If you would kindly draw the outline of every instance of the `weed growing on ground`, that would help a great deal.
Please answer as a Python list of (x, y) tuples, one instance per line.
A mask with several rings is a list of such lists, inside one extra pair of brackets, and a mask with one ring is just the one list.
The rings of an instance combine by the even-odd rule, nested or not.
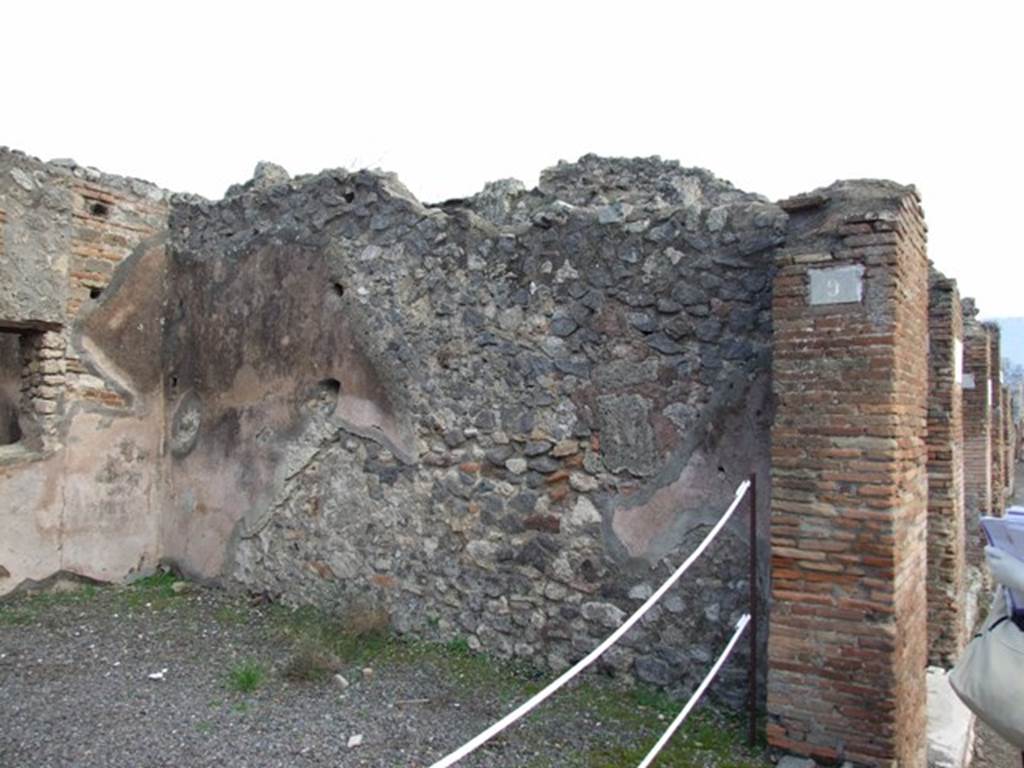
[(139, 579), (126, 586), (101, 585), (70, 579), (62, 579), (39, 590), (10, 596), (0, 601), (0, 626), (28, 625), (43, 620), (50, 609), (79, 605), (101, 597), (111, 599), (111, 607), (130, 609), (141, 608), (160, 609), (168, 607), (181, 598), (172, 588), (177, 579), (172, 572), (160, 570), (151, 575)]
[(296, 679), (324, 679), (330, 671), (336, 671), (346, 664), (359, 665), (367, 664), (388, 652), (397, 642), (392, 634), (389, 615), (380, 609), (370, 608), (354, 608), (342, 616), (335, 616), (312, 607), (293, 609), (275, 604), (270, 611), (271, 619), (280, 632), (290, 639), (295, 650), (293, 657), (286, 668), (286, 674)]
[(326, 652), (312, 642), (306, 641), (301, 643), (289, 660), (284, 669), (284, 676), (291, 680), (303, 682), (322, 682), (343, 668), (343, 663), (334, 655)]
[(153, 574), (136, 580), (123, 590), (123, 598), (127, 606), (135, 608), (146, 607), (159, 610), (167, 607), (180, 596), (173, 590), (173, 584), (178, 580), (172, 572), (159, 570)]
[[(640, 737), (634, 745), (601, 745), (581, 753), (564, 756), (564, 765), (582, 768), (614, 768), (638, 764), (679, 712), (682, 702), (673, 699), (663, 692), (646, 686), (637, 686), (620, 691), (604, 680), (587, 679), (564, 694), (555, 705), (562, 711), (588, 711), (596, 721), (628, 723)], [(742, 717), (722, 711), (710, 705), (701, 705), (695, 709), (659, 755), (657, 765), (666, 768), (767, 768), (771, 764), (760, 747), (748, 748), (746, 740), (746, 722)]]
[(154, 593), (163, 596), (172, 596), (175, 594), (172, 588), (177, 579), (173, 573), (169, 571), (159, 570), (148, 576), (140, 578), (132, 582), (131, 587), (138, 591), (146, 593)]
[(228, 670), (227, 680), (228, 686), (231, 690), (241, 693), (250, 693), (256, 690), (262, 683), (266, 675), (266, 671), (262, 664), (253, 660), (246, 660), (237, 663)]
[(251, 612), (248, 608), (236, 602), (222, 605), (216, 609), (214, 617), (217, 622), (224, 626), (237, 626), (245, 624), (249, 621)]
[(39, 622), (44, 618), (47, 611), (54, 608), (77, 605), (91, 601), (100, 593), (100, 588), (94, 584), (68, 580), (60, 582), (44, 591), (31, 591), (7, 597), (0, 601), (0, 626), (23, 626)]
[(197, 732), (202, 734), (207, 735), (213, 732), (214, 728), (213, 724), (208, 721), (199, 721), (195, 727)]
[(445, 648), (448, 653), (453, 656), (468, 656), (473, 652), (466, 638), (462, 637), (456, 637), (446, 643)]

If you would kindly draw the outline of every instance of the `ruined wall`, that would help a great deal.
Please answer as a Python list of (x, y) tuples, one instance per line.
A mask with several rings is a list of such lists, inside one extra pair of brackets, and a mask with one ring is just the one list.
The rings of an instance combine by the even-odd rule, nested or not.
[[(162, 430), (162, 393), (135, 375), (143, 366), (155, 374), (158, 367), (162, 281), (152, 274), (142, 281), (134, 265), (145, 260), (138, 247), (152, 234), (166, 228), (167, 194), (150, 185), (68, 165), (45, 164), (15, 152), (0, 149), (0, 335), (19, 352), (20, 370), (5, 364), (3, 378), (20, 389), (16, 403), (20, 438), (0, 447), (0, 573), (0, 593), (63, 570), (108, 580), (155, 562)], [(139, 363), (134, 371), (123, 363), (133, 356)], [(122, 277), (115, 276), (120, 263), (127, 265)], [(113, 279), (109, 294), (100, 291)]]
[(1008, 499), (1012, 499), (1016, 490), (1015, 481), (1016, 475), (1015, 468), (1017, 459), (1016, 446), (1017, 442), (1012, 410), (1013, 406), (1013, 398), (1011, 386), (1003, 386), (1003, 425), (1004, 465), (1006, 469), (1006, 494)]
[[(399, 629), (437, 638), (464, 636), (472, 647), (560, 669), (587, 652), (649, 594), (706, 533), (752, 470), (760, 479), (763, 555), (773, 543), (768, 737), (778, 746), (823, 758), (884, 764), (921, 762), (928, 612), (953, 609), (957, 565), (955, 352), (956, 294), (937, 284), (932, 377), (935, 411), (927, 411), (927, 279), (923, 222), (914, 190), (886, 182), (846, 182), (775, 205), (697, 170), (662, 161), (586, 158), (548, 170), (535, 191), (504, 180), (470, 198), (425, 206), (388, 173), (331, 171), (294, 179), (270, 164), (218, 202), (168, 194), (149, 185), (0, 151), (0, 389), (15, 385), (26, 436), (0, 450), (0, 591), (62, 569), (114, 579), (168, 556), (190, 574), (295, 603), (385, 607)], [(602, 661), (603, 667), (672, 689), (692, 689), (747, 607), (746, 522), (740, 517), (644, 623)], [(990, 381), (988, 333), (965, 309), (967, 369)], [(963, 412), (990, 488), (993, 423), (986, 403), (981, 425), (970, 401)], [(928, 456), (935, 470), (932, 551), (943, 589), (925, 593)], [(740, 651), (716, 691), (734, 697), (742, 692), (748, 659)], [(925, 415), (934, 419), (931, 455), (925, 450)]]
[(925, 665), (927, 660), (926, 547), (927, 498), (926, 451), (928, 284), (922, 212), (914, 189), (883, 182), (844, 182), (784, 204), (792, 212), (786, 247), (779, 251), (774, 293), (774, 385), (777, 401), (772, 437), (772, 600), (769, 635), (768, 740), (775, 746), (825, 760), (880, 765), (922, 765), (925, 760)]
[(1019, 425), (1024, 417), (1024, 373), (1019, 374), (1015, 372), (1011, 376), (1008, 386), (1011, 393), (1011, 421), (1015, 426)]
[[(369, 599), (390, 609), (399, 628), (437, 636), (465, 635), (472, 646), (561, 668), (586, 652), (667, 575), (729, 503), (734, 489), (753, 469), (767, 475), (771, 249), (781, 241), (786, 216), (779, 208), (709, 176), (660, 161), (609, 161), (590, 157), (547, 171), (537, 191), (503, 181), (466, 200), (425, 207), (387, 174), (332, 172), (293, 181), (272, 167), (216, 205), (200, 201), (174, 208), (174, 265), (165, 353), (172, 491), (164, 531), (165, 552), (200, 575), (221, 574), (288, 601), (340, 605)], [(606, 664), (660, 685), (693, 684), (746, 605), (743, 520), (733, 526), (690, 581)]]
[(964, 441), (962, 379), (963, 363), (963, 322), (960, 299), (955, 280), (948, 279), (933, 269), (930, 274), (928, 415), (927, 430), (928, 460), (928, 608), (929, 664), (950, 668), (960, 655), (968, 636), (965, 560), (964, 471)]
[(39, 162), (0, 147), (0, 237), (3, 241), (0, 251), (0, 319), (6, 324), (63, 325), (67, 290), (66, 275), (69, 255), (70, 223), (67, 213), (71, 197), (62, 184), (52, 184), (52, 170)]
[(972, 299), (964, 299), (962, 303), (965, 329), (965, 340), (963, 386), (963, 411), (965, 446), (964, 458), (965, 520), (968, 564), (980, 569), (984, 561), (983, 552), (985, 540), (980, 527), (979, 518), (990, 513), (992, 501), (991, 405), (988, 384), (991, 374), (991, 350), (988, 329), (976, 319), (977, 310)]
[(990, 514), (1001, 517), (1005, 508), (1006, 469), (1005, 434), (1001, 361), (1001, 333), (997, 323), (985, 323), (989, 335), (990, 351), (990, 360), (989, 379), (987, 383), (987, 395), (990, 405), (990, 436), (991, 478), (990, 485), (991, 501)]

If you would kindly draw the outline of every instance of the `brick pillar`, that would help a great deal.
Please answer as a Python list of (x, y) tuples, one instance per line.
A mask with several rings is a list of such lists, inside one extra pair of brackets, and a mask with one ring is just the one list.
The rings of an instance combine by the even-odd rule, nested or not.
[(963, 385), (965, 521), (967, 540), (967, 562), (976, 567), (982, 566), (984, 541), (977, 520), (983, 515), (989, 514), (992, 504), (991, 481), (991, 407), (988, 396), (988, 384), (991, 373), (991, 347), (988, 329), (976, 320), (977, 310), (972, 299), (964, 299), (963, 305), (965, 335), (964, 340), (964, 362)]
[(1015, 470), (1016, 456), (1014, 448), (1014, 433), (1012, 415), (1012, 393), (1009, 386), (1004, 386), (1002, 390), (1003, 422), (1004, 462), (1007, 498), (1012, 498), (1015, 492)]
[(990, 336), (990, 380), (987, 393), (991, 403), (990, 409), (991, 423), (990, 431), (991, 449), (991, 498), (990, 515), (1002, 516), (1005, 506), (1005, 453), (1003, 449), (1003, 424), (1000, 328), (994, 323), (985, 323)]
[(23, 426), (27, 437), (36, 437), (41, 442), (34, 447), (38, 449), (54, 445), (58, 432), (64, 403), (65, 383), (65, 339), (59, 331), (27, 332), (21, 336), (22, 373), (21, 401), (23, 413), (29, 418)]
[(778, 253), (773, 303), (774, 342), (773, 377), (777, 403), (772, 436), (772, 587), (769, 623), (768, 738), (773, 746), (816, 758), (885, 766), (921, 766), (925, 763), (927, 630), (926, 565), (927, 478), (926, 461), (928, 278), (923, 217), (915, 190), (887, 182), (841, 182), (804, 199), (821, 203), (815, 208), (790, 203), (790, 232), (786, 247)]
[(933, 269), (930, 276), (929, 322), (929, 371), (927, 439), (928, 451), (928, 614), (929, 664), (945, 667), (951, 667), (965, 645), (968, 628), (966, 624), (965, 524), (964, 519), (962, 390), (963, 324), (960, 300), (955, 280), (949, 280)]

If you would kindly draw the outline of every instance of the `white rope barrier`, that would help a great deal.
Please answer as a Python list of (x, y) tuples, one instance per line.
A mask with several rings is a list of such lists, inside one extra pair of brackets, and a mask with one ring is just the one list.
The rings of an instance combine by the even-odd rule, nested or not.
[(659, 753), (683, 722), (716, 676), (731, 653), (742, 634), (750, 622), (750, 614), (744, 614), (737, 623), (735, 632), (725, 649), (684, 707), (666, 730), (637, 768), (648, 768)]
[(448, 755), (433, 764), (430, 768), (448, 768), (527, 714), (589, 666), (636, 624), (679, 579), (701, 555), (729, 521), (750, 485), (750, 480), (744, 480), (736, 490), (734, 499), (727, 510), (694, 551), (644, 604), (616, 630), (589, 654), (547, 686), (506, 716)]

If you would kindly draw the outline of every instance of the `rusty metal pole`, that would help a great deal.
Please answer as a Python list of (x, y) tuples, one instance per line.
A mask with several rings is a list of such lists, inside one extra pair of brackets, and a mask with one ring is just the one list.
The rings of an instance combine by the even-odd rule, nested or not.
[(757, 637), (759, 596), (758, 592), (757, 527), (757, 500), (756, 471), (750, 475), (750, 485), (748, 491), (750, 501), (749, 532), (749, 588), (751, 621), (749, 625), (750, 663), (748, 683), (749, 725), (748, 742), (751, 749), (756, 745), (758, 693), (757, 689), (758, 667), (758, 648)]

